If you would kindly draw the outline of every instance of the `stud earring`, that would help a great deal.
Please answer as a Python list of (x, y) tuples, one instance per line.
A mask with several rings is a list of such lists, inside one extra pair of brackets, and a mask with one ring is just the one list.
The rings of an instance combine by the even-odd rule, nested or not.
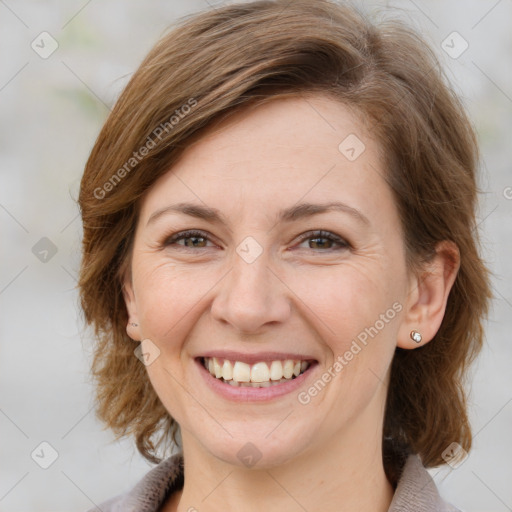
[(420, 343), (422, 340), (422, 334), (415, 330), (412, 330), (410, 334), (410, 338), (417, 343)]
[(132, 323), (134, 322), (130, 323), (131, 326), (136, 327), (139, 325), (136, 323)]

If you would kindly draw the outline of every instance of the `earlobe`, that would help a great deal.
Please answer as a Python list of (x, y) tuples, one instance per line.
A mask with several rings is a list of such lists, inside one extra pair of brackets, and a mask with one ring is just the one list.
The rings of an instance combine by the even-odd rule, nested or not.
[(456, 278), (460, 265), (460, 254), (457, 245), (450, 241), (441, 241), (436, 246), (436, 253), (434, 257), (425, 267), (420, 274), (412, 280), (409, 292), (409, 299), (398, 335), (397, 346), (404, 349), (413, 349), (424, 345), (432, 340), (440, 328), (444, 316), (449, 295)]
[(137, 311), (135, 296), (130, 276), (126, 275), (123, 280), (122, 291), (128, 315), (128, 323), (126, 327), (126, 331), (129, 337), (136, 341), (140, 341), (140, 332)]

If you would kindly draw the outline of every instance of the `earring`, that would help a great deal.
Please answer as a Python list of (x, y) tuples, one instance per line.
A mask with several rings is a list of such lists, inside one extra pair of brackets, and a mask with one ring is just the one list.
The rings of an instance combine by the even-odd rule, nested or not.
[(134, 322), (130, 323), (131, 326), (136, 327), (139, 325), (136, 323), (132, 323)]
[(410, 334), (410, 338), (417, 343), (420, 343), (422, 340), (422, 334), (415, 330), (412, 330)]

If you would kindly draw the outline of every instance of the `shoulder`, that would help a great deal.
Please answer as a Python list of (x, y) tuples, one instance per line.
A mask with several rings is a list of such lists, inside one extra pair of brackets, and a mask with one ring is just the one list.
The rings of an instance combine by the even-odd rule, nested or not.
[(439, 493), (435, 484), (429, 473), (422, 464), (420, 458), (416, 455), (409, 455), (404, 466), (403, 470), (397, 485), (393, 499), (387, 512), (461, 512), (460, 510), (443, 500)]
[(183, 486), (183, 454), (180, 452), (164, 460), (152, 469), (129, 491), (114, 497), (92, 508), (87, 512), (93, 512), (99, 509), (103, 512), (157, 512), (169, 494), (179, 489)]

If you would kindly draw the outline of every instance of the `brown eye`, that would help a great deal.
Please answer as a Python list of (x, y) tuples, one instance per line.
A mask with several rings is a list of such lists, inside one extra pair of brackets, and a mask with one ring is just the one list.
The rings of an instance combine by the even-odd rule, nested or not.
[[(181, 245), (187, 248), (206, 248), (205, 242), (209, 239), (204, 232), (193, 230), (188, 230), (190, 231), (181, 232), (174, 235), (167, 239), (164, 244), (165, 246), (174, 245)], [(186, 240), (184, 244), (177, 244), (177, 242), (182, 240)]]
[(333, 249), (333, 246), (336, 246), (340, 248), (339, 250), (349, 248), (350, 245), (342, 238), (330, 232), (326, 231), (315, 231), (306, 233), (300, 237), (300, 242), (308, 241), (314, 245), (309, 247), (311, 249), (324, 249), (319, 252), (326, 252)]

